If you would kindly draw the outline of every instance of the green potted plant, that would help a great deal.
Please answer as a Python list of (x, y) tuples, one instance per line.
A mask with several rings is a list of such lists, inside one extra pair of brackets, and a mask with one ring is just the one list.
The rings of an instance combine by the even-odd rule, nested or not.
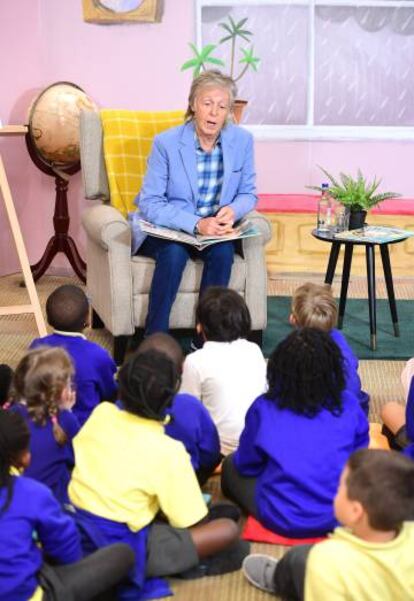
[[(363, 175), (359, 168), (356, 178), (341, 172), (338, 179), (336, 178), (323, 168), (319, 167), (326, 176), (330, 182), (329, 193), (333, 199), (348, 209), (350, 214), (349, 225), (349, 229), (356, 229), (364, 225), (366, 216), (368, 210), (385, 200), (400, 197), (401, 194), (393, 192), (387, 192), (379, 193), (377, 192), (381, 182), (375, 175), (373, 181), (368, 181)], [(322, 186), (307, 186), (308, 188), (322, 192)]]
[[(238, 42), (244, 41), (250, 43), (253, 33), (244, 28), (249, 18), (244, 18), (237, 22), (229, 15), (227, 22), (222, 22), (218, 25), (223, 28), (226, 33), (224, 37), (219, 40), (218, 44), (209, 44), (198, 50), (194, 44), (189, 44), (194, 56), (181, 66), (181, 71), (192, 68), (194, 77), (198, 76), (202, 70), (206, 70), (212, 66), (218, 67), (219, 66), (226, 67), (226, 63), (221, 59), (211, 55), (221, 43), (229, 46), (230, 56), (230, 67), (227, 73), (237, 82), (242, 78), (249, 69), (257, 71), (258, 65), (260, 59), (254, 55), (254, 49), (253, 44), (246, 48), (239, 47)], [(241, 112), (248, 101), (236, 99), (234, 114), (236, 122), (240, 122)], [(239, 71), (235, 74), (236, 66), (237, 56), (241, 56), (238, 61), (239, 67)], [(239, 111), (240, 113), (239, 118), (237, 118)]]

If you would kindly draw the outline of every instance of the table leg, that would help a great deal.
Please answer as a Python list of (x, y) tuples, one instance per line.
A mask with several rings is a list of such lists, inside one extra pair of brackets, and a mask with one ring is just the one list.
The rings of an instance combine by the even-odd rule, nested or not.
[(380, 247), (382, 262), (388, 297), (390, 309), (394, 330), (394, 334), (397, 338), (400, 334), (397, 311), (394, 290), (392, 273), (390, 260), (389, 253), (388, 244), (379, 245)]
[(370, 327), (371, 349), (375, 351), (376, 349), (376, 301), (375, 278), (375, 247), (371, 244), (366, 244), (366, 261), (367, 271), (368, 293), (369, 313)]
[(345, 244), (345, 250), (343, 268), (342, 281), (341, 286), (339, 307), (338, 318), (338, 329), (342, 329), (344, 315), (347, 296), (352, 259), (353, 253), (353, 244)]
[(331, 285), (334, 277), (340, 249), (340, 242), (332, 242), (328, 264), (325, 279), (325, 283)]

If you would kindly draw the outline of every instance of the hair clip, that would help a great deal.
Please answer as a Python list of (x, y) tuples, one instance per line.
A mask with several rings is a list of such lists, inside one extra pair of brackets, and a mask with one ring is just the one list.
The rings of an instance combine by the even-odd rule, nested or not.
[(56, 415), (55, 414), (51, 416), (51, 420), (53, 425), (57, 425), (58, 424), (58, 420)]

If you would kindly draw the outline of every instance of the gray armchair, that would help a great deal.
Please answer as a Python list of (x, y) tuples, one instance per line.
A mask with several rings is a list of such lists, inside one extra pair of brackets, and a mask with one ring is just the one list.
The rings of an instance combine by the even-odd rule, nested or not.
[[(85, 111), (81, 115), (81, 162), (86, 199), (103, 201), (83, 212), (82, 221), (87, 237), (87, 289), (93, 310), (93, 325), (103, 324), (114, 336), (114, 357), (118, 364), (122, 361), (128, 338), (138, 330), (143, 332), (147, 311), (149, 294), (154, 267), (154, 260), (141, 256), (131, 256), (131, 234), (129, 224), (120, 212), (109, 204), (110, 197), (103, 152), (103, 133), (99, 114)], [(234, 262), (229, 286), (239, 292), (245, 299), (252, 317), (252, 339), (261, 344), (262, 333), (267, 323), (267, 278), (264, 247), (271, 237), (271, 226), (265, 217), (254, 211), (249, 214), (249, 220), (261, 231), (261, 236), (242, 240)], [(202, 272), (202, 261), (192, 260), (187, 263), (178, 294), (171, 312), (170, 330), (195, 328), (195, 312)]]

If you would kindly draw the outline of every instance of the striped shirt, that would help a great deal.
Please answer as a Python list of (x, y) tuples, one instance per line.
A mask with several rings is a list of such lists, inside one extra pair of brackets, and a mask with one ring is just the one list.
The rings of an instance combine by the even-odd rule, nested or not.
[(211, 152), (207, 152), (202, 149), (196, 134), (195, 137), (196, 152), (197, 164), (198, 196), (196, 214), (202, 218), (214, 215), (218, 211), (222, 187), (224, 170), (223, 163), (223, 156), (220, 137)]

